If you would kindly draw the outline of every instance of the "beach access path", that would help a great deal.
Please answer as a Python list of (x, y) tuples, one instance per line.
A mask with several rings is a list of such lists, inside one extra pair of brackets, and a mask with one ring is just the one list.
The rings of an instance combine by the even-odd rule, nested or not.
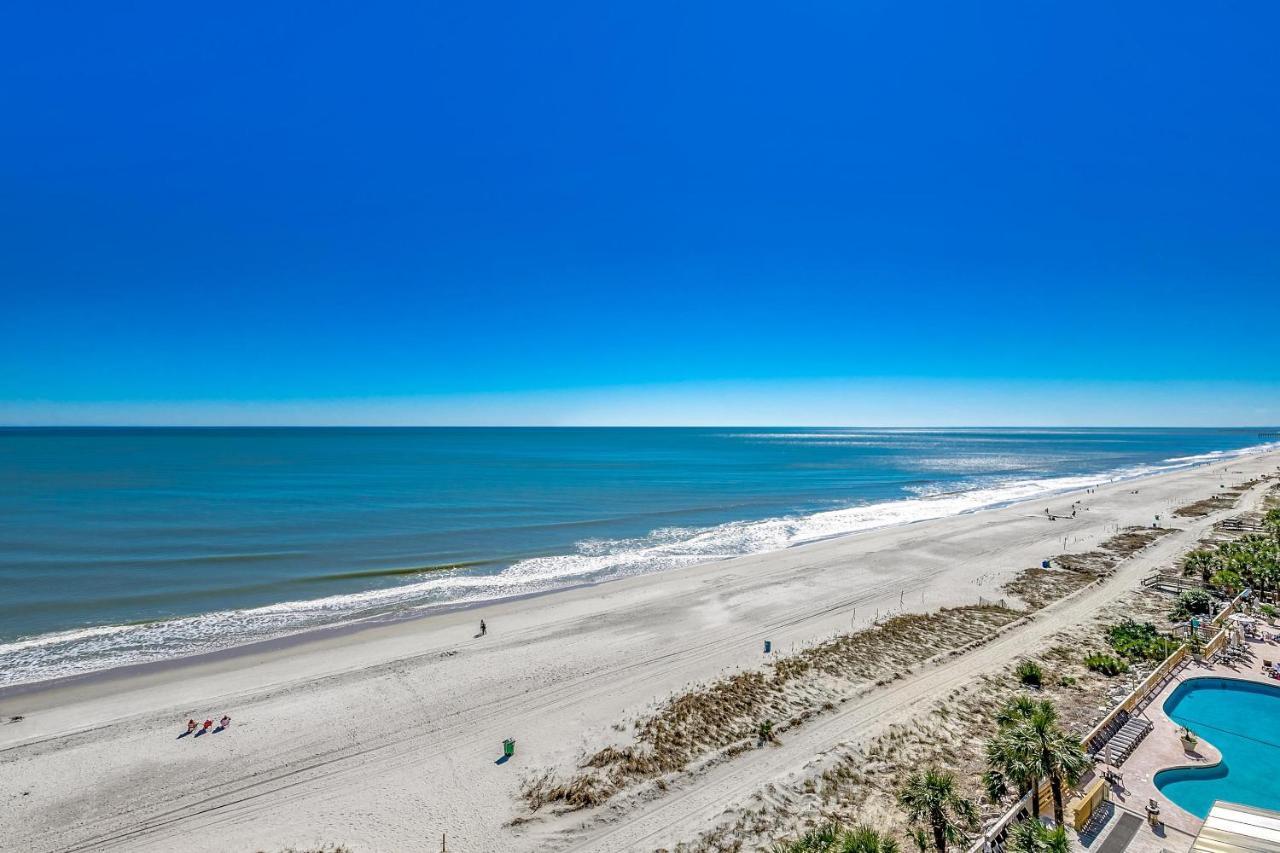
[[(447, 833), (449, 850), (649, 850), (694, 836), (728, 806), (840, 741), (869, 735), (982, 672), (997, 669), (1042, 638), (1080, 622), (1200, 537), (1214, 521), (1249, 507), (1262, 493), (1256, 486), (1237, 508), (1200, 519), (1171, 519), (1173, 509), (1278, 467), (1272, 452), (972, 513), (543, 596), (307, 639), (12, 693), (0, 699), (0, 850), (251, 851), (341, 841), (359, 852), (433, 849)], [(1060, 552), (1089, 550), (1126, 525), (1150, 525), (1156, 515), (1180, 529), (1121, 565), (1114, 577), (1047, 608), (984, 646), (878, 688), (789, 733), (781, 747), (748, 752), (649, 802), (509, 825), (520, 812), (520, 779), (548, 767), (570, 770), (585, 751), (628, 738), (630, 722), (692, 683), (761, 664), (764, 638), (781, 650), (868, 625), (878, 616), (1002, 598), (1000, 586), (1018, 571)], [(217, 719), (224, 712), (236, 721), (226, 733), (178, 739), (188, 717)], [(1043, 510), (1065, 511), (1080, 499), (1078, 518), (1049, 521)], [(499, 764), (505, 737), (517, 739), (516, 756)], [(481, 617), (489, 635), (475, 638)]]
[(1102, 582), (1085, 587), (1006, 627), (994, 640), (967, 653), (931, 664), (901, 680), (884, 686), (800, 728), (777, 748), (758, 749), (712, 770), (687, 787), (640, 809), (623, 821), (584, 833), (569, 850), (648, 850), (694, 837), (699, 830), (708, 827), (728, 803), (740, 802), (768, 781), (802, 767), (813, 755), (856, 733), (859, 739), (872, 738), (929, 703), (985, 674), (997, 671), (1057, 633), (1086, 622), (1123, 592), (1136, 588), (1146, 575), (1175, 561), (1179, 554), (1189, 549), (1221, 519), (1257, 506), (1264, 494), (1265, 483), (1245, 494), (1238, 507), (1177, 525), (1183, 530), (1163, 538), (1117, 565), (1116, 573)]

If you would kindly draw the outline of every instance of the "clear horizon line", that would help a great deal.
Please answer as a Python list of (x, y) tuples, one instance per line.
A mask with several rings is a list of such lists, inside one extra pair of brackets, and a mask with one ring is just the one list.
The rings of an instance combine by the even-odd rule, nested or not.
[(892, 424), (823, 424), (735, 423), (713, 424), (539, 424), (535, 423), (489, 424), (354, 424), (332, 423), (298, 424), (211, 424), (189, 423), (156, 424), (152, 423), (131, 424), (125, 423), (40, 424), (0, 423), (0, 429), (12, 430), (25, 429), (71, 430), (80, 429), (191, 429), (218, 430), (251, 429), (773, 429), (903, 429), (923, 430), (944, 429), (1181, 429), (1194, 430), (1217, 429), (1239, 431), (1280, 431), (1280, 424), (1209, 425), (1161, 424), (1156, 423), (1116, 425), (1108, 424), (1022, 424), (970, 423), (914, 425)]

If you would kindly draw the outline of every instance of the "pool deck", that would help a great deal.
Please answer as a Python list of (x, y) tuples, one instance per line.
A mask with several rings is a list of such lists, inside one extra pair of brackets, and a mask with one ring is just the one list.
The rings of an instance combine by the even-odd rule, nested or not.
[[(1181, 683), (1192, 678), (1211, 676), (1243, 679), (1280, 687), (1280, 681), (1262, 674), (1263, 660), (1280, 661), (1280, 643), (1250, 638), (1247, 642), (1248, 654), (1240, 663), (1208, 665), (1191, 662), (1180, 668), (1143, 708), (1141, 714), (1153, 723), (1153, 729), (1119, 770), (1123, 773), (1124, 788), (1111, 787), (1110, 801), (1072, 844), (1075, 851), (1098, 852), (1123, 814), (1132, 813), (1143, 819), (1143, 825), (1126, 849), (1135, 853), (1185, 852), (1189, 850), (1203, 821), (1172, 803), (1159, 792), (1153, 782), (1156, 773), (1169, 767), (1211, 765), (1220, 760), (1220, 752), (1202, 737), (1194, 753), (1184, 752), (1179, 737), (1179, 727), (1163, 714), (1164, 703)], [(1146, 824), (1146, 805), (1151, 798), (1158, 803), (1164, 827), (1158, 832)]]

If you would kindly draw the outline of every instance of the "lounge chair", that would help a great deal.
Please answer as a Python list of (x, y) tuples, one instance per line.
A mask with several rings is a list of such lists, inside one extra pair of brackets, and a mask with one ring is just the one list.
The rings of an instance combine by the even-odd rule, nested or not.
[(1100, 756), (1110, 738), (1128, 722), (1130, 716), (1128, 712), (1122, 710), (1093, 738), (1087, 746), (1090, 753)]
[(1106, 749), (1110, 755), (1112, 764), (1117, 767), (1127, 759), (1142, 740), (1153, 728), (1152, 723), (1144, 718), (1135, 718), (1131, 717), (1124, 724), (1106, 743)]

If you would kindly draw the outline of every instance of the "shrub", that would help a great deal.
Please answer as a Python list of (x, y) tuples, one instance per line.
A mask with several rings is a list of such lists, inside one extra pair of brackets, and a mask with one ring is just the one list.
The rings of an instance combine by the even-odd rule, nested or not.
[(1060, 850), (1065, 851), (1070, 849), (1070, 843), (1062, 826), (1051, 828), (1043, 824), (1038, 820), (1024, 819), (1009, 827), (1008, 837), (1005, 849), (1014, 853), (1049, 853)]
[(1095, 654), (1086, 657), (1084, 663), (1089, 669), (1110, 677), (1129, 671), (1129, 665), (1125, 660), (1109, 655)]
[(1039, 687), (1043, 681), (1043, 670), (1041, 666), (1035, 662), (1030, 660), (1025, 660), (1018, 664), (1015, 672), (1021, 683), (1025, 685)]
[(1223, 569), (1214, 573), (1210, 579), (1210, 583), (1215, 587), (1223, 591), (1229, 596), (1233, 597), (1238, 592), (1244, 588), (1244, 583), (1243, 579), (1239, 573), (1233, 570), (1227, 569)]
[(899, 849), (897, 842), (889, 833), (880, 831), (864, 824), (846, 828), (838, 823), (832, 822), (818, 826), (793, 840), (774, 844), (770, 849), (774, 853), (860, 853), (898, 853)]
[(1259, 606), (1260, 611), (1267, 619), (1275, 619), (1280, 612), (1277, 608), (1269, 604), (1264, 603)]
[(1175, 606), (1170, 615), (1173, 620), (1182, 621), (1194, 615), (1204, 615), (1212, 612), (1213, 600), (1209, 593), (1202, 590), (1188, 590), (1179, 595)]
[(1159, 633), (1152, 623), (1140, 623), (1127, 619), (1108, 628), (1106, 634), (1109, 643), (1118, 654), (1130, 660), (1162, 660), (1170, 649), (1177, 647), (1178, 643)]

